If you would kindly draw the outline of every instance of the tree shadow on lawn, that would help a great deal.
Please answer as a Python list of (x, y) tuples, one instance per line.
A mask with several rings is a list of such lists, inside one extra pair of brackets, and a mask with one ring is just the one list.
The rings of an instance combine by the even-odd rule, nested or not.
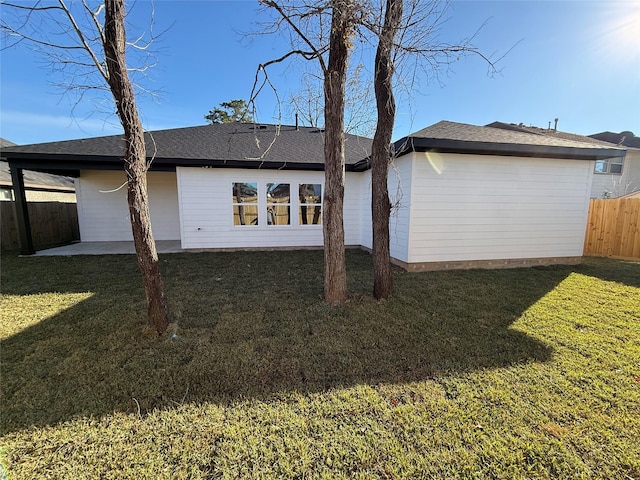
[(640, 260), (614, 260), (603, 257), (584, 257), (582, 263), (574, 267), (573, 271), (577, 273), (598, 278), (605, 281), (609, 281), (623, 284), (628, 286), (640, 288)]
[[(319, 392), (342, 386), (420, 381), (454, 373), (548, 360), (553, 350), (539, 340), (509, 327), (525, 310), (561, 282), (573, 270), (569, 267), (415, 273), (394, 270), (397, 294), (390, 300), (378, 303), (370, 298), (371, 256), (361, 251), (348, 251), (349, 287), (354, 296), (348, 304), (332, 308), (322, 302), (322, 251), (176, 254), (161, 257), (170, 300), (179, 323), (178, 340), (170, 341), (145, 333), (146, 307), (134, 256), (19, 259), (3, 270), (3, 293), (9, 295), (91, 291), (91, 297), (2, 341), (2, 433), (34, 426), (50, 425), (82, 416), (99, 417), (116, 411), (128, 413), (170, 407), (189, 402), (225, 403), (289, 392)], [(12, 279), (13, 275), (31, 275), (32, 279)]]

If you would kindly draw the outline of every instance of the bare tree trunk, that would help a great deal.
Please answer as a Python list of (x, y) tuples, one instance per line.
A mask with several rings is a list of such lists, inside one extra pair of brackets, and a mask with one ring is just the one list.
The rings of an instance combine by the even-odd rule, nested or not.
[(159, 267), (158, 257), (152, 232), (148, 205), (146, 153), (143, 128), (139, 118), (132, 86), (127, 73), (125, 58), (124, 0), (106, 0), (105, 5), (104, 47), (107, 64), (109, 86), (113, 95), (124, 131), (125, 143), (124, 163), (128, 182), (128, 201), (135, 247), (139, 267), (143, 277), (148, 309), (148, 321), (159, 334), (164, 333), (169, 323), (169, 308)]
[(384, 25), (380, 36), (375, 61), (374, 85), (378, 116), (377, 125), (372, 145), (372, 217), (373, 239), (373, 263), (374, 279), (373, 294), (376, 299), (385, 299), (393, 293), (393, 283), (390, 258), (390, 240), (389, 223), (391, 206), (389, 199), (387, 182), (388, 172), (388, 165), (391, 160), (391, 141), (395, 116), (395, 103), (392, 86), (392, 80), (394, 69), (392, 54), (394, 40), (402, 18), (402, 0), (387, 0)]
[(325, 165), (324, 218), (323, 224), (324, 244), (324, 298), (327, 303), (336, 304), (345, 301), (348, 296), (346, 280), (346, 267), (343, 218), (345, 165), (344, 148), (344, 120), (345, 88), (349, 47), (350, 23), (347, 0), (333, 0), (332, 5), (333, 11), (330, 38), (330, 50), (327, 68), (324, 78), (325, 108), (325, 141), (324, 145)]

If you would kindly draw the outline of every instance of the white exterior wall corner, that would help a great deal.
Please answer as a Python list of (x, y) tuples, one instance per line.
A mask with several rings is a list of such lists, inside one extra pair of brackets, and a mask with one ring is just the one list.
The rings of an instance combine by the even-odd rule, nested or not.
[[(81, 171), (80, 177), (76, 181), (76, 193), (78, 208), (78, 216), (81, 241), (133, 241), (127, 198), (126, 175), (121, 171)], [(156, 240), (178, 240), (180, 236), (179, 215), (175, 173), (167, 172), (149, 172), (147, 176), (152, 229)]]
[[(411, 161), (404, 157), (397, 159), (389, 166), (387, 187), (392, 208), (389, 221), (390, 239), (390, 253), (392, 258), (404, 262), (408, 262), (408, 240), (410, 224), (411, 186)], [(372, 191), (371, 169), (361, 173), (362, 179), (362, 213), (361, 246), (372, 251), (372, 213), (371, 209)]]
[(360, 208), (361, 212), (360, 245), (366, 249), (372, 250), (372, 221), (371, 200), (372, 196), (371, 187), (371, 170), (367, 170), (357, 175), (361, 175), (361, 194), (362, 202)]
[[(259, 169), (218, 169), (183, 167), (177, 167), (178, 194), (181, 216), (180, 224), (182, 249), (276, 248), (297, 247), (323, 247), (322, 225), (297, 225), (298, 198), (296, 194), (297, 185), (301, 183), (322, 184), (324, 194), (324, 171), (263, 170)], [(262, 213), (258, 225), (246, 226), (233, 225), (232, 202), (232, 186), (234, 182), (254, 182), (258, 184), (259, 196), (263, 195), (266, 183), (289, 183), (291, 187), (291, 211), (296, 213), (292, 218), (291, 225), (268, 225), (264, 223), (265, 200), (259, 197), (259, 207)], [(350, 245), (361, 245), (362, 218), (361, 213), (363, 179), (360, 174), (348, 172), (346, 176), (345, 185), (345, 206), (344, 210), (345, 244)]]
[[(344, 212), (345, 246), (359, 246), (363, 245), (363, 230), (371, 225), (371, 220), (370, 207), (368, 217), (363, 214), (363, 207), (368, 204), (365, 190), (368, 188), (365, 176), (359, 172), (346, 172), (345, 179)], [(325, 172), (321, 172), (323, 176)]]
[(388, 177), (388, 184), (389, 196), (392, 207), (390, 219), (390, 253), (392, 258), (405, 262), (411, 262), (411, 231), (413, 180), (413, 154), (403, 156), (394, 160), (389, 168)]
[(424, 153), (415, 152), (410, 155), (413, 168), (412, 173), (410, 230), (408, 264), (415, 263), (581, 257), (583, 248), (593, 167), (592, 161), (475, 155)]

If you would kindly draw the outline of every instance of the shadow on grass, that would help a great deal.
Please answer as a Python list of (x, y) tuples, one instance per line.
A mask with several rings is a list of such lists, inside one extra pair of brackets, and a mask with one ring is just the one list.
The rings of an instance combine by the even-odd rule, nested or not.
[(523, 312), (571, 273), (571, 267), (536, 268), (515, 270), (438, 272), (417, 274), (394, 270), (397, 293), (390, 301), (378, 303), (370, 299), (371, 258), (361, 250), (348, 252), (349, 287), (354, 296), (348, 304), (331, 308), (322, 302), (322, 251), (176, 254), (161, 257), (167, 290), (179, 325), (179, 341), (160, 340), (144, 332), (146, 307), (134, 256), (3, 258), (3, 294), (21, 296), (14, 300), (23, 307), (48, 292), (92, 292), (89, 298), (2, 341), (2, 433), (61, 422), (79, 416), (99, 417), (115, 411), (132, 412), (171, 407), (186, 402), (230, 402), (294, 391), (315, 392), (342, 386), (419, 381), (454, 373), (550, 359), (552, 349), (538, 340), (509, 327)]
[(620, 283), (628, 286), (640, 288), (640, 260), (635, 261), (625, 260), (613, 260), (601, 257), (584, 257), (581, 265), (575, 267), (574, 271), (581, 274), (598, 278), (602, 280)]

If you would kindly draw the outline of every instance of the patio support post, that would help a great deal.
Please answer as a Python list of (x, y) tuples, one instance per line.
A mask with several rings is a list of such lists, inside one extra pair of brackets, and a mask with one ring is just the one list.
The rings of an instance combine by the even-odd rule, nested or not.
[(21, 255), (31, 255), (35, 253), (32, 237), (28, 210), (24, 185), (23, 169), (16, 166), (10, 163), (10, 169), (13, 187), (16, 218), (20, 243)]

